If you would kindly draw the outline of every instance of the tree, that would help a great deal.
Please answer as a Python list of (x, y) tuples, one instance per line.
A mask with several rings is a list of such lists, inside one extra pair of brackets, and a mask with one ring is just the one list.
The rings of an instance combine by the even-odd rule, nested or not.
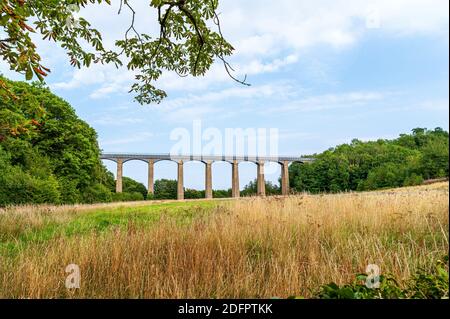
[(406, 173), (404, 166), (398, 164), (390, 163), (386, 163), (382, 165), (371, 170), (365, 180), (361, 181), (359, 187), (358, 185), (358, 190), (372, 190), (384, 188), (398, 187), (403, 185), (404, 183)]
[(60, 203), (61, 196), (58, 181), (51, 171), (48, 160), (40, 155), (35, 151), (25, 145), (27, 155), (27, 160), (20, 165), (13, 165), (11, 162), (11, 154), (0, 145), (0, 206), (15, 204), (20, 204), (33, 203), (37, 204), (44, 203)]
[[(56, 42), (66, 51), (71, 64), (76, 67), (88, 67), (93, 63), (112, 63), (118, 68), (125, 63), (128, 69), (137, 71), (136, 82), (132, 86), (130, 92), (134, 92), (139, 103), (159, 102), (166, 96), (165, 92), (152, 85), (164, 71), (173, 71), (182, 76), (191, 75), (195, 76), (204, 75), (216, 59), (221, 60), (230, 77), (243, 84), (248, 84), (235, 78), (231, 73), (232, 69), (226, 60), (234, 49), (224, 38), (221, 31), (219, 17), (217, 13), (218, 0), (151, 0), (149, 4), (158, 14), (159, 33), (156, 37), (143, 33), (139, 33), (134, 24), (136, 12), (133, 7), (130, 0), (121, 0), (118, 15), (124, 10), (130, 11), (132, 17), (128, 28), (122, 37), (116, 40), (114, 50), (108, 49), (104, 46), (101, 34), (87, 20), (80, 18), (75, 22), (73, 12), (89, 5), (111, 5), (110, 0), (0, 0), (0, 32), (6, 36), (0, 39), (0, 57), (15, 71), (24, 74), (26, 79), (31, 80), (35, 75), (41, 82), (50, 71), (41, 62), (37, 47), (30, 34), (38, 34), (44, 39)], [(0, 78), (0, 90), (4, 93), (7, 88)]]
[[(44, 108), (39, 103), (36, 97), (24, 86), (20, 87), (7, 80), (0, 75), (0, 84), (2, 83), (8, 87), (9, 95), (1, 96), (0, 94), (0, 143), (9, 137), (17, 137), (21, 135), (25, 138), (30, 138), (36, 135), (37, 131), (44, 116), (45, 112)], [(21, 95), (18, 97), (14, 94)]]
[(154, 199), (176, 199), (177, 197), (177, 181), (175, 180), (162, 179), (160, 180), (156, 180), (154, 186)]
[[(17, 99), (10, 98), (0, 99), (0, 124), (2, 128), (0, 132), (0, 206), (11, 204), (40, 203), (89, 203), (134, 200), (144, 200), (147, 196), (146, 186), (127, 177), (123, 177), (123, 193), (115, 193), (115, 184), (114, 175), (106, 170), (99, 157), (100, 151), (95, 130), (86, 123), (77, 117), (74, 110), (67, 102), (53, 94), (39, 82), (30, 84), (22, 82), (14, 82), (1, 78), (8, 86)], [(176, 199), (176, 180), (175, 183), (175, 195)]]
[(448, 145), (443, 144), (439, 139), (433, 139), (424, 146), (422, 150), (421, 167), (423, 174), (424, 178), (436, 178), (449, 176), (449, 152)]
[[(0, 191), (1, 195), (0, 205), (26, 203), (54, 203), (105, 202), (111, 201), (115, 183), (113, 175), (107, 171), (99, 158), (100, 151), (95, 130), (86, 123), (77, 117), (74, 110), (67, 102), (53, 94), (40, 83), (29, 84), (22, 82), (14, 82), (3, 79), (17, 99), (10, 98), (0, 99), (0, 124), (2, 128), (0, 135)], [(146, 192), (145, 186), (129, 179), (125, 179), (124, 189), (134, 195), (119, 195), (121, 200), (128, 199), (132, 200), (143, 199)]]
[(200, 199), (205, 198), (205, 192), (204, 190), (186, 189), (185, 188), (184, 197), (186, 199)]
[[(244, 188), (241, 192), (241, 196), (253, 196), (257, 195), (257, 179), (253, 179), (255, 180), (249, 182)], [(279, 186), (275, 185), (271, 182), (269, 181), (265, 181), (265, 191), (266, 195), (277, 195), (281, 194), (281, 191)]]
[(323, 192), (335, 192), (351, 190), (366, 190), (419, 184), (425, 179), (430, 179), (440, 177), (448, 177), (449, 134), (440, 127), (430, 131), (425, 128), (417, 128), (412, 130), (412, 134), (401, 134), (399, 138), (392, 140), (382, 140), (363, 142), (355, 139), (349, 144), (343, 144), (319, 154), (312, 155), (316, 160), (310, 164), (293, 163), (289, 168), (290, 182), (291, 188), (297, 191), (306, 191), (314, 193)]
[(123, 191), (127, 193), (137, 193), (142, 194), (142, 198), (144, 199), (146, 198), (148, 193), (147, 189), (143, 184), (136, 181), (128, 177), (124, 176), (122, 180), (123, 182)]
[(230, 198), (232, 195), (232, 189), (230, 188), (226, 190), (213, 190), (213, 198)]

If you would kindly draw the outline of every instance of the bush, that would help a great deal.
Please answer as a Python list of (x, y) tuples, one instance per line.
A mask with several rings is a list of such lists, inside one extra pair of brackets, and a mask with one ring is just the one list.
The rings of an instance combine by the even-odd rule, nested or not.
[[(257, 193), (257, 179), (253, 179), (255, 180), (249, 182), (239, 194), (243, 197), (251, 196), (255, 196)], [(271, 195), (279, 195), (281, 194), (281, 190), (279, 186), (274, 184), (270, 181), (265, 181), (265, 191), (266, 195), (270, 196)]]
[(360, 183), (358, 190), (373, 190), (377, 189), (395, 187), (402, 186), (405, 179), (405, 172), (402, 166), (396, 164), (390, 163), (386, 163), (369, 171), (369, 173), (366, 180)]
[(9, 204), (38, 203), (75, 203), (85, 201), (89, 203), (110, 201), (111, 197), (99, 183), (110, 187), (111, 177), (99, 158), (100, 151), (95, 130), (77, 116), (74, 109), (64, 100), (51, 93), (49, 89), (38, 83), (15, 82), (7, 80), (0, 76), (0, 80), (6, 82), (18, 99), (0, 98), (0, 156), (3, 162), (0, 166), (2, 205)]
[(88, 203), (107, 202), (111, 202), (112, 200), (112, 195), (109, 189), (105, 185), (97, 183), (84, 189), (82, 196), (83, 202)]
[(82, 202), (82, 198), (80, 192), (77, 188), (77, 182), (76, 180), (72, 180), (68, 178), (59, 178), (58, 180), (59, 182), (61, 194), (61, 202), (64, 203), (73, 204)]
[(410, 285), (408, 290), (406, 294), (409, 298), (418, 299), (438, 299), (449, 298), (449, 286), (448, 263), (448, 255), (444, 257), (443, 261), (438, 261), (434, 268), (430, 272), (425, 269), (420, 269), (413, 277)]
[(407, 177), (406, 177), (403, 183), (403, 186), (410, 186), (421, 185), (423, 182), (424, 181), (422, 176), (418, 175), (417, 175), (414, 173)]
[(147, 189), (143, 184), (136, 181), (128, 177), (123, 176), (123, 192), (126, 193), (137, 193), (135, 192), (141, 193), (144, 199), (147, 197), (147, 193), (148, 193)]
[(177, 197), (177, 181), (175, 180), (162, 179), (160, 180), (155, 181), (154, 188), (154, 199), (176, 199)]
[(130, 193), (124, 192), (120, 193), (112, 193), (112, 201), (116, 202), (119, 201), (140, 201), (144, 200), (144, 196), (141, 193), (137, 192), (132, 192)]
[(21, 170), (21, 168), (11, 166), (7, 168), (3, 167), (0, 173), (0, 206), (3, 206), (13, 204), (22, 204), (31, 203), (35, 204), (50, 203), (54, 203), (56, 204), (60, 202), (60, 195), (58, 182), (53, 175), (48, 176), (44, 179), (35, 177)]
[(184, 193), (184, 198), (189, 199), (200, 199), (205, 198), (205, 191), (201, 190), (203, 191), (192, 189), (186, 189)]
[(213, 190), (213, 197), (216, 198), (230, 198), (232, 195), (232, 190), (230, 189), (226, 190)]
[(447, 254), (443, 259), (436, 262), (432, 269), (421, 268), (415, 273), (407, 283), (406, 288), (402, 288), (393, 277), (389, 275), (385, 276), (380, 276), (380, 284), (379, 288), (368, 288), (365, 284), (360, 282), (365, 282), (367, 278), (367, 274), (361, 274), (357, 276), (354, 283), (341, 286), (341, 287), (334, 283), (327, 284), (319, 288), (315, 295), (315, 298), (324, 299), (444, 299), (448, 299), (449, 295), (448, 257)]
[(391, 188), (406, 185), (414, 185), (420, 182), (420, 176), (424, 179), (432, 179), (449, 176), (449, 134), (441, 128), (430, 130), (418, 128), (412, 130), (412, 134), (401, 134), (399, 138), (392, 140), (382, 140), (363, 142), (356, 139), (349, 144), (343, 144), (330, 149), (319, 154), (314, 154), (307, 156), (315, 158), (314, 162), (309, 164), (293, 163), (289, 167), (290, 189), (300, 192), (320, 193), (325, 192), (336, 192), (352, 190), (371, 190), (383, 188)]

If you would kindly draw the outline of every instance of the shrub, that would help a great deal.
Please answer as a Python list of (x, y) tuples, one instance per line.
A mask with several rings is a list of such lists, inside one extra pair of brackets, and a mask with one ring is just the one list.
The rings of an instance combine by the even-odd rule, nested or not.
[(373, 190), (383, 188), (393, 187), (397, 187), (402, 185), (405, 178), (405, 169), (400, 165), (395, 164), (391, 163), (386, 163), (369, 171), (369, 173), (366, 180), (360, 183), (359, 190)]
[(232, 190), (230, 189), (226, 190), (213, 190), (213, 197), (216, 198), (228, 198), (232, 196)]
[(407, 283), (406, 288), (402, 288), (392, 276), (379, 276), (380, 284), (379, 288), (369, 288), (364, 284), (367, 278), (367, 274), (360, 274), (356, 276), (356, 281), (352, 283), (340, 286), (334, 283), (321, 286), (315, 294), (315, 298), (324, 299), (441, 299), (449, 297), (448, 255), (441, 260), (438, 260), (431, 269), (421, 268), (413, 275)]
[(141, 193), (144, 199), (147, 197), (147, 189), (143, 184), (136, 181), (128, 177), (123, 176), (123, 189), (124, 193), (137, 193), (135, 192)]
[(423, 183), (423, 177), (414, 173), (407, 177), (406, 177), (403, 183), (403, 186), (412, 186), (419, 185)]
[(176, 199), (177, 197), (177, 181), (175, 180), (162, 179), (160, 180), (155, 181), (154, 188), (154, 199)]
[(84, 189), (82, 196), (83, 202), (87, 203), (106, 202), (110, 202), (112, 201), (112, 197), (111, 193), (107, 187), (107, 186), (98, 183)]
[(134, 192), (126, 193), (128, 192), (123, 192), (121, 193), (112, 193), (112, 201), (116, 202), (117, 201), (140, 201), (144, 200), (144, 196), (140, 193), (138, 192)]
[(184, 193), (184, 198), (189, 199), (200, 199), (205, 198), (205, 192), (204, 190), (186, 189)]
[(82, 200), (80, 192), (77, 188), (77, 181), (69, 178), (59, 178), (58, 180), (59, 182), (61, 194), (61, 202), (64, 203), (73, 204), (82, 202)]
[(448, 255), (444, 257), (443, 261), (438, 261), (434, 268), (431, 271), (431, 272), (424, 269), (419, 270), (413, 277), (411, 284), (408, 291), (408, 297), (416, 299), (436, 299), (447, 298), (448, 300), (449, 294), (449, 286), (448, 263)]
[(60, 197), (59, 186), (55, 177), (51, 175), (44, 179), (35, 177), (21, 170), (21, 168), (11, 166), (6, 169), (3, 166), (0, 176), (0, 206), (3, 206), (13, 204), (20, 204), (31, 203), (35, 204), (48, 203), (60, 203)]

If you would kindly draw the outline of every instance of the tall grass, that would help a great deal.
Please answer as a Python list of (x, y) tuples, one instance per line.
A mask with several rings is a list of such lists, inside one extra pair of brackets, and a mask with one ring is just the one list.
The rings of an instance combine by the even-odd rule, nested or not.
[[(223, 202), (208, 208), (208, 213), (195, 214), (199, 208), (191, 205), (188, 209), (195, 216), (183, 222), (174, 214), (160, 212), (159, 218), (148, 224), (137, 223), (133, 217), (124, 225), (117, 225), (100, 232), (95, 227), (90, 231), (69, 236), (63, 234), (24, 246), (11, 256), (0, 257), (0, 297), (25, 298), (76, 298), (80, 297), (105, 298), (215, 298), (286, 297), (290, 295), (311, 296), (311, 292), (323, 284), (333, 281), (340, 284), (352, 281), (356, 273), (364, 272), (368, 264), (377, 264), (383, 273), (392, 273), (401, 284), (420, 267), (430, 267), (436, 260), (448, 252), (448, 183), (445, 188), (435, 189), (412, 188), (401, 191), (329, 195), (302, 195), (285, 198), (254, 198), (247, 200)], [(1, 237), (3, 241), (15, 241), (29, 226), (37, 230), (43, 225), (36, 208), (19, 212), (11, 208), (3, 212), (0, 230), (9, 229), (9, 235)], [(65, 266), (72, 263), (78, 264), (81, 271), (81, 289), (70, 290), (65, 288)], [(75, 208), (53, 212), (48, 218), (53, 222), (66, 223), (81, 213)]]

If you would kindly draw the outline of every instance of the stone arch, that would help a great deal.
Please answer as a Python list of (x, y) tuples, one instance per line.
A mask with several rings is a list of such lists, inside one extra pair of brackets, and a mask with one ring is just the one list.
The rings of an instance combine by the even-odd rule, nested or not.
[[(152, 195), (154, 195), (154, 184), (156, 180), (161, 179), (175, 180), (182, 183), (184, 181), (178, 181), (178, 161), (171, 159), (151, 159), (150, 157), (149, 162), (149, 175), (148, 173), (149, 184), (152, 184)], [(164, 176), (160, 176), (162, 171), (165, 172)], [(165, 175), (170, 173), (170, 176)], [(173, 172), (175, 172), (173, 176)], [(178, 187), (177, 192), (178, 194)]]
[(257, 183), (258, 175), (258, 162), (254, 161), (241, 161), (239, 162), (240, 178), (240, 186), (244, 187), (248, 185), (250, 183), (254, 181)]
[[(211, 184), (212, 189), (214, 189), (214, 183), (215, 185), (214, 178), (215, 176), (224, 175), (217, 172), (224, 172), (226, 169), (226, 174), (227, 176), (231, 176), (231, 178), (226, 180), (231, 180), (231, 184), (228, 188), (226, 185), (225, 190), (232, 189), (233, 191), (233, 162), (227, 159), (223, 158), (219, 159), (215, 159), (211, 164), (211, 169), (213, 173), (212, 175)], [(221, 187), (220, 187), (221, 189), (225, 187)], [(233, 196), (233, 192), (232, 190), (232, 194)]]
[[(267, 181), (271, 179), (267, 178), (271, 176), (276, 176), (276, 181), (271, 180), (272, 183), (273, 183), (280, 186), (280, 191), (281, 191), (283, 180), (283, 175), (282, 177), (283, 172), (283, 168), (284, 162), (279, 160), (269, 160), (265, 161), (265, 168), (264, 173), (265, 181)], [(280, 184), (280, 180), (281, 178), (281, 182)]]
[[(200, 174), (203, 176), (200, 178), (204, 180), (204, 185), (205, 197), (210, 198), (210, 197), (206, 195), (212, 195), (212, 192), (210, 192), (211, 188), (211, 184), (209, 184), (209, 180), (207, 179), (208, 175), (212, 175), (210, 171), (208, 172), (209, 167), (207, 161), (199, 159), (189, 159), (191, 160), (187, 160), (183, 161), (183, 165), (188, 166), (184, 168), (184, 172), (186, 176), (192, 175), (192, 170), (191, 172), (190, 168), (195, 168), (195, 174), (199, 173), (197, 172), (198, 164), (203, 164), (202, 170), (205, 170)], [(199, 176), (200, 175), (198, 175), (194, 177), (198, 180)]]

